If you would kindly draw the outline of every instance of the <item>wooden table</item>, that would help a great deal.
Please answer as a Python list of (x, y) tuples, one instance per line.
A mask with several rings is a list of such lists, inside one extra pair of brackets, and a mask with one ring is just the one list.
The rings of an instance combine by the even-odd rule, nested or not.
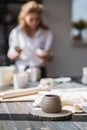
[[(87, 114), (75, 114), (72, 116), (72, 120), (70, 121), (36, 121), (30, 117), (29, 112), (29, 102), (9, 102), (7, 103), (0, 103), (0, 130), (87, 130)], [(44, 129), (47, 128), (49, 129)]]
[(0, 103), (0, 130), (30, 130), (29, 128), (31, 128), (31, 130), (41, 130), (39, 129), (45, 130), (47, 129), (42, 129), (44, 128), (48, 128), (47, 130), (87, 130), (87, 115), (85, 114), (73, 115), (72, 120), (73, 121), (53, 121), (55, 122), (51, 121), (36, 121), (31, 119), (29, 115), (29, 109), (28, 102), (15, 102), (11, 103)]

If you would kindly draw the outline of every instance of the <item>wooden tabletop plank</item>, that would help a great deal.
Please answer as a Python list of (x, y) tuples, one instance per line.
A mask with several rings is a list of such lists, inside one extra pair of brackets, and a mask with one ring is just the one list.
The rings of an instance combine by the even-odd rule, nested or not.
[[(30, 130), (45, 130), (45, 128), (47, 128), (45, 124), (41, 121), (31, 121), (29, 122), (30, 124), (32, 129)], [(49, 130), (50, 130), (50, 129), (49, 128)]]
[(71, 121), (69, 122), (70, 121), (64, 122), (59, 122), (61, 121), (57, 122), (44, 122), (44, 123), (48, 129), (49, 128), (51, 130), (82, 130), (72, 122)]
[(28, 120), (29, 116), (29, 108), (27, 104), (28, 103), (22, 102), (14, 102), (10, 103), (6, 103), (8, 109), (10, 113), (12, 119), (15, 120), (24, 120), (24, 121)]
[(28, 120), (28, 116), (29, 112), (28, 105), (27, 107), (26, 103), (16, 102), (12, 102), (14, 103), (6, 103), (6, 104), (11, 116), (11, 118), (14, 122), (15, 126), (16, 126), (17, 130), (29, 130), (27, 129), (31, 128), (30, 124)]
[(15, 126), (13, 121), (9, 121), (3, 120), (5, 121), (0, 121), (0, 130), (17, 130), (16, 126)]
[[(50, 121), (49, 122), (45, 121), (44, 122), (40, 121), (32, 121), (29, 115), (29, 107), (27, 102), (12, 102), (8, 103), (0, 103), (0, 130), (87, 130), (87, 114), (83, 115), (81, 114), (77, 115), (79, 114), (73, 116), (72, 121), (58, 121), (54, 122)], [(47, 128), (49, 129), (44, 129)]]
[(42, 127), (47, 127), (42, 123), (44, 122), (30, 121), (29, 114), (29, 105), (28, 107), (27, 103), (19, 102), (15, 102), (13, 103), (6, 103), (6, 104), (11, 116), (11, 119), (14, 120), (14, 123), (17, 128), (17, 130), (29, 130), (27, 129), (31, 128), (31, 130), (38, 130)]
[(72, 119), (73, 122), (83, 122), (87, 121), (87, 113), (82, 113), (80, 114), (73, 114)]
[[(60, 122), (48, 122), (44, 121), (46, 122), (38, 121), (30, 121), (29, 116), (29, 108), (28, 103), (22, 102), (14, 102), (10, 103), (0, 103), (0, 130), (29, 130), (30, 127), (31, 129), (32, 130), (41, 130), (39, 129), (46, 130), (43, 128), (48, 128), (48, 130), (64, 130), (62, 129), (67, 130), (87, 130), (87, 124), (86, 122), (87, 116), (85, 113), (83, 116), (81, 115), (78, 116), (78, 114), (74, 119), (73, 117), (73, 121), (62, 122), (58, 121)], [(79, 121), (81, 117), (81, 119), (83, 120)], [(82, 121), (84, 121), (83, 118), (85, 119), (85, 122)]]
[(85, 113), (83, 114), (75, 114), (72, 119), (73, 123), (79, 128), (82, 130), (87, 130), (87, 114)]
[(16, 126), (15, 126), (13, 121), (8, 121), (11, 120), (11, 118), (8, 110), (5, 103), (0, 103), (0, 130), (17, 130)]
[(80, 122), (74, 122), (75, 125), (82, 130), (87, 130), (87, 121), (83, 122), (84, 121)]

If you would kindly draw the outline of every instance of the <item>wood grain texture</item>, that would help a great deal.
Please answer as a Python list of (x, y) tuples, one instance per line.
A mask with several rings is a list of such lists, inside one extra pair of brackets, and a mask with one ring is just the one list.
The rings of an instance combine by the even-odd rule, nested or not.
[(3, 103), (10, 102), (29, 102), (34, 101), (37, 97), (38, 95), (36, 93), (35, 95), (31, 95), (18, 97), (14, 98), (2, 99), (1, 98), (0, 102), (5, 102)]
[(0, 130), (16, 130), (16, 126), (15, 126), (13, 121), (8, 121), (6, 120), (11, 120), (11, 116), (10, 116), (9, 112), (5, 103), (0, 103)]
[(23, 103), (17, 102), (15, 103), (7, 103), (7, 107), (10, 113), (12, 120), (14, 120), (14, 123), (17, 129), (18, 130), (29, 130), (30, 127), (31, 129), (32, 130), (38, 130), (42, 127), (47, 127), (42, 123), (44, 122), (40, 122), (30, 121), (29, 112), (29, 108), (27, 104), (28, 103)]
[(47, 128), (49, 130), (87, 130), (87, 122), (86, 124), (87, 118), (87, 114), (82, 115), (82, 114), (73, 115), (72, 121), (58, 121), (54, 122), (50, 121), (35, 121), (30, 119), (29, 112), (29, 108), (28, 103), (24, 102), (14, 102), (10, 103), (0, 103), (0, 130), (29, 130), (29, 127), (32, 130), (46, 130), (43, 128)]
[[(30, 102), (10, 102), (6, 103), (0, 103), (0, 130), (31, 130), (29, 129), (34, 130), (46, 130), (45, 128), (47, 128), (47, 130), (83, 130), (87, 130), (87, 113), (79, 114), (74, 114), (72, 117), (72, 121), (53, 121), (55, 122), (51, 121), (36, 121), (30, 117), (29, 113), (30, 111), (29, 106)], [(72, 89), (72, 86), (71, 87)]]
[(0, 130), (17, 130), (16, 126), (15, 126), (13, 121), (9, 121), (3, 120), (5, 121), (0, 121)]
[(45, 122), (43, 123), (47, 126), (46, 127), (52, 130), (82, 130), (80, 128), (76, 126), (73, 122)]
[[(32, 129), (30, 130), (41, 130), (42, 128), (47, 128), (45, 124), (43, 122), (39, 121), (31, 121), (29, 122)], [(43, 129), (43, 130), (44, 130), (45, 129)], [(50, 129), (49, 128), (49, 130), (50, 130)]]
[(74, 122), (75, 125), (82, 130), (87, 130), (87, 121), (83, 122)]

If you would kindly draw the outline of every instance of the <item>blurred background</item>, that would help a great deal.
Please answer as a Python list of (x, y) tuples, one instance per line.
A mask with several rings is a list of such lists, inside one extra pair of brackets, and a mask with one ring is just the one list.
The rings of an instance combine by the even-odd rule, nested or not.
[[(46, 24), (50, 27), (54, 34), (55, 41), (54, 42), (54, 46), (53, 51), (54, 49), (54, 59), (51, 63), (47, 65), (48, 74), (50, 77), (53, 76), (81, 76), (82, 67), (87, 66), (87, 44), (85, 40), (85, 42), (80, 39), (76, 39), (76, 40), (71, 38), (72, 23), (73, 21), (72, 16), (76, 13), (73, 11), (76, 4), (75, 1), (82, 1), (83, 8), (85, 5), (85, 1), (87, 0), (36, 0), (36, 1), (41, 3), (44, 5), (45, 9), (44, 13), (43, 14), (43, 18)], [(8, 48), (8, 37), (10, 32), (12, 28), (16, 26), (17, 22), (17, 17), (20, 10), (21, 5), (27, 1), (29, 0), (10, 0), (4, 1), (0, 0), (0, 65), (8, 65), (9, 63), (9, 61), (6, 56)], [(80, 10), (77, 12), (81, 13), (80, 6), (76, 5), (78, 6), (76, 8)], [(87, 9), (87, 7), (84, 8)]]

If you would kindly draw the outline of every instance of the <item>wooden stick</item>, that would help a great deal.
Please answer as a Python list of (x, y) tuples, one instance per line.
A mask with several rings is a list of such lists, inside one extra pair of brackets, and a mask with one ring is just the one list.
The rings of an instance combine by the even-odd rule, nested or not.
[(0, 98), (7, 99), (5, 98), (10, 98), (23, 96), (28, 95), (36, 94), (40, 91), (48, 91), (49, 90), (49, 86), (44, 86), (46, 87), (37, 87), (24, 89), (12, 90), (4, 92), (1, 92), (0, 94)]

